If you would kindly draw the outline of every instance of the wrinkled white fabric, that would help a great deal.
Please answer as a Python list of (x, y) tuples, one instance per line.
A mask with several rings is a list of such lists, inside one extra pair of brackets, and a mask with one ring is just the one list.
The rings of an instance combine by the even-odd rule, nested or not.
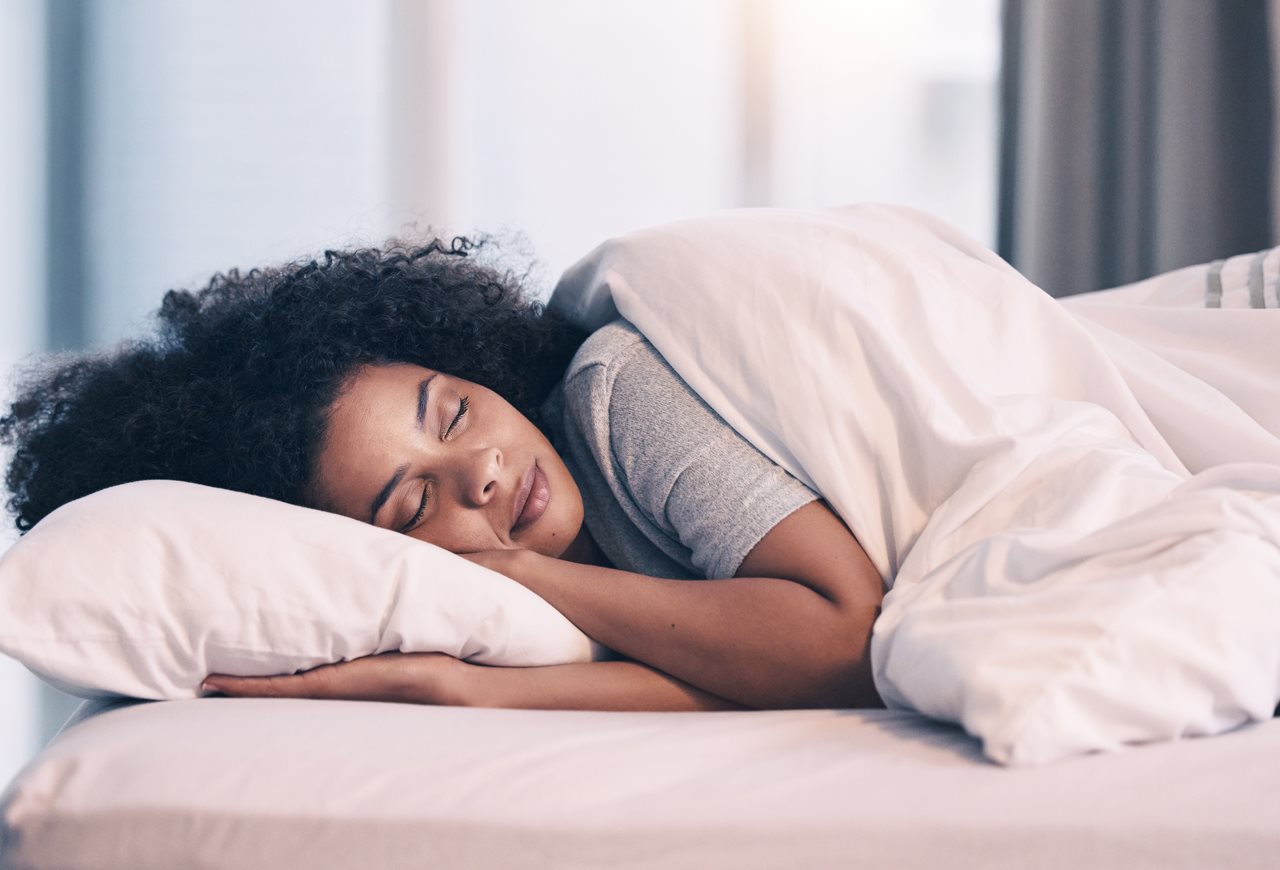
[(539, 596), (504, 576), (436, 546), (342, 516), (241, 493), (174, 481), (148, 480), (108, 488), (61, 506), (0, 556), (0, 654), (12, 656), (53, 686), (87, 698), (118, 696), (168, 700), (200, 697), (200, 681), (213, 672), (251, 676), (282, 674), (388, 651), (438, 651), (480, 663), (518, 666), (587, 661), (607, 654)]
[[(1270, 715), (1280, 694), (1280, 440), (1212, 382), (1143, 347), (1133, 316), (1090, 319), (1046, 295), (989, 250), (940, 221), (908, 209), (868, 205), (833, 210), (744, 210), (638, 231), (606, 242), (564, 274), (550, 306), (591, 329), (620, 313), (646, 335), (679, 374), (737, 431), (824, 497), (848, 524), (891, 587), (871, 648), (878, 689), (887, 702), (963, 724), (997, 762), (1039, 762), (1135, 742), (1220, 732)], [(1231, 312), (1250, 318), (1250, 336), (1280, 335), (1280, 311)], [(1233, 343), (1217, 343), (1216, 357), (1231, 357)], [(1178, 404), (1194, 381), (1195, 401)], [(1209, 413), (1229, 404), (1240, 414)]]
[(1193, 870), (1274, 870), (1280, 845), (1274, 797), (1280, 769), (1280, 720), (1224, 737), (1012, 772), (982, 764), (977, 746), (957, 730), (902, 711), (789, 710), (712, 713), (613, 713), (463, 708), (345, 701), (217, 698), (115, 707), (69, 727), (27, 767), (0, 798), (0, 866), (10, 870), (286, 870), (465, 868), (469, 870), (775, 870), (790, 867), (902, 870)]

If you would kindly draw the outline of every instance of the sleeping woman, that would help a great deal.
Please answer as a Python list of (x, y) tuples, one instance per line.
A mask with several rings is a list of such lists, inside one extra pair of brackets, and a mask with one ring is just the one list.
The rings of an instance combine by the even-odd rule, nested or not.
[(634, 327), (620, 320), (586, 336), (533, 303), (514, 274), (479, 259), (482, 245), (456, 240), (327, 253), (318, 260), (216, 276), (199, 292), (170, 291), (159, 310), (157, 334), (107, 353), (49, 359), (32, 372), (0, 426), (0, 441), (14, 450), (6, 479), (18, 528), (24, 532), (63, 503), (116, 484), (142, 479), (173, 479), (236, 490), (334, 512), (442, 547), (516, 580), (543, 598), (592, 638), (620, 655), (616, 660), (523, 669), (474, 665), (437, 653), (387, 653), (277, 677), (210, 676), (205, 689), (227, 695), (335, 698), (520, 708), (647, 710), (879, 706), (867, 650), (883, 593), (882, 579), (849, 529), (815, 493), (763, 456), (699, 399)]

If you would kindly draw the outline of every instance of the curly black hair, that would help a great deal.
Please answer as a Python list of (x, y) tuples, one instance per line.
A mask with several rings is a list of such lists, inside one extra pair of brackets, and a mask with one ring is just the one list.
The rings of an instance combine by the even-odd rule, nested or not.
[(106, 353), (49, 357), (28, 372), (7, 414), (0, 418), (0, 442), (14, 448), (7, 472), (8, 504), (20, 533), (66, 502), (117, 484), (144, 479), (182, 480), (303, 504), (330, 407), (348, 376), (362, 364), (409, 362), (471, 380), (497, 392), (540, 427), (539, 409), (586, 335), (548, 313), (524, 290), (522, 277), (478, 258), (483, 242), (459, 237), (415, 245), (396, 241), (384, 247), (326, 251), (323, 256), (278, 267), (216, 274), (201, 291), (169, 290), (157, 312), (157, 332)]

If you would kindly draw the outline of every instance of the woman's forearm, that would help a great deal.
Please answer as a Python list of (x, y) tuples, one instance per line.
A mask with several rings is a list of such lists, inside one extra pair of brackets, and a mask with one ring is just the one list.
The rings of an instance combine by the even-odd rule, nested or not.
[(493, 667), (469, 664), (459, 695), (460, 703), (470, 706), (529, 709), (558, 709), (614, 711), (703, 711), (741, 709), (740, 705), (727, 701), (638, 662), (628, 661), (606, 661), (538, 667)]
[(550, 603), (587, 634), (607, 646), (716, 696), (756, 708), (879, 705), (871, 678), (867, 649), (878, 601), (838, 604), (799, 583), (776, 578), (744, 578), (698, 581), (667, 580), (525, 553), (511, 575)]

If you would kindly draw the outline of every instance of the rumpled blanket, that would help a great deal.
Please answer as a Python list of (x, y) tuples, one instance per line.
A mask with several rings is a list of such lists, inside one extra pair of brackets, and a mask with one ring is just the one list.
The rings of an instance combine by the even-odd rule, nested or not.
[[(640, 329), (688, 384), (743, 436), (822, 496), (845, 521), (886, 580), (887, 593), (871, 647), (876, 684), (886, 703), (958, 723), (981, 740), (989, 758), (1006, 764), (1035, 763), (1142, 742), (1223, 732), (1271, 716), (1280, 695), (1280, 436), (1280, 313), (1264, 303), (1275, 290), (1275, 272), (1229, 260), (1066, 303), (1051, 298), (986, 248), (938, 219), (902, 207), (864, 205), (828, 210), (748, 209), (643, 230), (606, 241), (563, 275), (548, 306), (590, 329), (621, 315)], [(1259, 307), (1231, 310), (1235, 284)], [(1206, 288), (1207, 309), (1187, 294), (1196, 283)]]

